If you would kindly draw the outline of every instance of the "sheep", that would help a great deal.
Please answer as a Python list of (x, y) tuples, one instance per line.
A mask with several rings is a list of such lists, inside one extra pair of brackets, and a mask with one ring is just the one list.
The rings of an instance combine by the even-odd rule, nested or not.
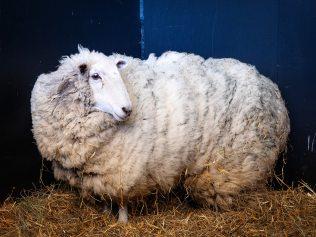
[(181, 183), (192, 198), (198, 203), (206, 207), (226, 208), (232, 206), (234, 196), (246, 190), (251, 190), (265, 183), (271, 174), (278, 155), (285, 150), (290, 126), (288, 113), (277, 85), (257, 71), (255, 67), (233, 59), (203, 58), (193, 54), (168, 51), (157, 57), (152, 53), (146, 61), (118, 54), (107, 55), (78, 46), (79, 53), (61, 58), (59, 67), (56, 71), (39, 76), (32, 91), (31, 108), (34, 137), (42, 157), (52, 162), (55, 179), (67, 181), (71, 185), (79, 188), (84, 196), (97, 195), (105, 199), (110, 199), (120, 205), (118, 221), (127, 222), (127, 203), (131, 200), (145, 196), (155, 190), (167, 192)]

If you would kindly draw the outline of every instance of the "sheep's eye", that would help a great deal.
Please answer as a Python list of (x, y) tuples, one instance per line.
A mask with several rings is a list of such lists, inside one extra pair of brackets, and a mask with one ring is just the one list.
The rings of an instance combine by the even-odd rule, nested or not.
[(117, 68), (121, 69), (122, 68), (126, 65), (126, 62), (122, 60), (118, 61), (116, 65), (117, 67)]
[(92, 74), (91, 78), (95, 80), (97, 80), (101, 78), (98, 73), (93, 73), (95, 74)]

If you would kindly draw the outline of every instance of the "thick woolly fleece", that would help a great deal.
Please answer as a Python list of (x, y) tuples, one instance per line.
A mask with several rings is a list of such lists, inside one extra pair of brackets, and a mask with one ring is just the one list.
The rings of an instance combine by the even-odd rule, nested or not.
[[(121, 202), (129, 199), (141, 197), (155, 190), (169, 191), (176, 185), (181, 177), (189, 195), (202, 204), (208, 206), (214, 205), (225, 206), (233, 201), (232, 197), (244, 190), (254, 188), (266, 181), (273, 168), (278, 156), (285, 148), (290, 128), (288, 114), (278, 88), (272, 81), (262, 75), (252, 66), (233, 59), (205, 59), (194, 54), (167, 52), (158, 58), (152, 55), (145, 61), (117, 54), (107, 57), (100, 53), (86, 50), (62, 59), (57, 71), (40, 75), (33, 89), (31, 101), (33, 124), (33, 132), (39, 149), (43, 157), (53, 162), (54, 175), (58, 179), (67, 181), (72, 185), (79, 187), (86, 194), (92, 193)], [(133, 112), (130, 118), (124, 122), (117, 122), (108, 114), (92, 109), (94, 102), (93, 95), (86, 78), (80, 75), (78, 67), (84, 63), (90, 66), (99, 60), (115, 60), (119, 58), (125, 60), (128, 65), (120, 72), (132, 102)]]

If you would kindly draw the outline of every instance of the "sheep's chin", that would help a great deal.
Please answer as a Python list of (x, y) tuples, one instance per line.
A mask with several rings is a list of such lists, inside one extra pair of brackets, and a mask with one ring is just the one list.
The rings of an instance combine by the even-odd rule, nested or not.
[(121, 117), (114, 112), (111, 113), (105, 112), (100, 108), (95, 106), (95, 108), (94, 106), (91, 112), (96, 112), (103, 113), (107, 115), (112, 118), (115, 122), (121, 122), (125, 120), (125, 119)]

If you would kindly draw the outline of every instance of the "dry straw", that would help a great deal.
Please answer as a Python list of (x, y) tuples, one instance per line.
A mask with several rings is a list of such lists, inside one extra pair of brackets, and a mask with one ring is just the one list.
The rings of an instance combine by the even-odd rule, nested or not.
[(114, 215), (101, 212), (101, 207), (98, 203), (88, 204), (81, 199), (76, 191), (69, 187), (53, 185), (41, 187), (42, 189), (26, 193), (24, 197), (18, 199), (8, 198), (0, 208), (0, 236), (191, 236), (312, 236), (316, 236), (316, 194), (308, 185), (304, 184), (302, 186), (279, 191), (273, 190), (262, 190), (250, 193), (245, 193), (238, 197), (232, 210), (216, 212), (214, 210), (189, 206), (185, 199), (174, 193), (164, 196), (153, 195), (144, 202), (135, 203), (129, 209), (130, 217), (128, 225), (118, 224)]

